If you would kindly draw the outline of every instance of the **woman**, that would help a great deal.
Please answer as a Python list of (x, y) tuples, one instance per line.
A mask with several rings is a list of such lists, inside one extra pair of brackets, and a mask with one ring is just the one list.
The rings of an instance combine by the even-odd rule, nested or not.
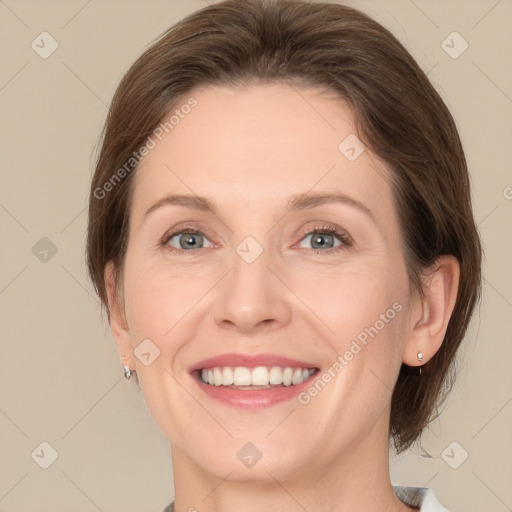
[(444, 510), (431, 489), (392, 487), (389, 474), (388, 441), (401, 453), (417, 440), (444, 397), (453, 360), (479, 295), (481, 248), (472, 213), (466, 161), (453, 118), (421, 69), (392, 34), (362, 13), (346, 6), (288, 0), (264, 2), (227, 0), (198, 11), (171, 28), (139, 58), (123, 78), (112, 101), (91, 190), (89, 214), (88, 261), (92, 280), (107, 312), (127, 379), (135, 373), (150, 412), (171, 444), (176, 501), (166, 510), (187, 511), (276, 510), (353, 511)]

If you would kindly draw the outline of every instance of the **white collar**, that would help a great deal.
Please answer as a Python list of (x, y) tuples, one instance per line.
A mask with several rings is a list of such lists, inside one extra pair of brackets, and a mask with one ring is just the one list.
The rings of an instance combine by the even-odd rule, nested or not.
[(398, 498), (407, 505), (411, 506), (420, 507), (420, 512), (450, 512), (440, 504), (433, 490), (428, 488), (405, 487), (401, 486), (394, 486), (394, 490)]

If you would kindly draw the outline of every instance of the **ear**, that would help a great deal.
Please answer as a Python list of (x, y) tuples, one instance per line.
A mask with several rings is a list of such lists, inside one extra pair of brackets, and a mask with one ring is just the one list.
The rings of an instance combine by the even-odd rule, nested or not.
[(108, 299), (109, 320), (111, 328), (123, 366), (127, 366), (132, 370), (134, 369), (133, 358), (133, 350), (131, 344), (131, 338), (125, 315), (124, 306), (124, 301), (122, 295), (118, 290), (115, 274), (115, 268), (113, 262), (108, 262), (105, 267), (104, 276)]
[[(460, 266), (458, 260), (453, 255), (444, 255), (437, 259), (432, 273), (428, 275), (424, 284), (424, 298), (417, 294), (411, 310), (410, 322), (403, 351), (403, 362), (410, 366), (419, 366), (430, 360), (442, 345), (448, 324), (456, 302), (460, 272)], [(422, 354), (421, 360), (418, 359), (418, 353)]]

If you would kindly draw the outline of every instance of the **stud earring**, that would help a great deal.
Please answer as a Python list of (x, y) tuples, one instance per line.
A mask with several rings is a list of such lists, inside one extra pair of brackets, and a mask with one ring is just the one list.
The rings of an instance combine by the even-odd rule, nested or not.
[(124, 375), (125, 379), (129, 380), (131, 377), (132, 372), (129, 368), (128, 366), (124, 366), (123, 364), (124, 371)]
[(423, 357), (423, 356), (422, 352), (418, 352), (417, 355), (418, 361), (422, 361)]
[(130, 370), (129, 365), (129, 357), (125, 356), (120, 356), (121, 364), (123, 368), (124, 371), (124, 375), (125, 379), (129, 380), (134, 372), (136, 371), (134, 370)]

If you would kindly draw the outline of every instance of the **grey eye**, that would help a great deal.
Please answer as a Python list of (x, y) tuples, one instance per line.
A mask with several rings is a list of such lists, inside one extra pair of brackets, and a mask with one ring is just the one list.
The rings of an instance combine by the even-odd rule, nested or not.
[(323, 249), (321, 248), (329, 249), (341, 245), (341, 243), (338, 239), (338, 244), (334, 245), (338, 237), (334, 234), (318, 232), (314, 232), (306, 236), (303, 240), (307, 240), (309, 238), (313, 249)]
[[(204, 247), (204, 241), (208, 239), (201, 233), (186, 232), (184, 233), (179, 233), (173, 236), (169, 239), (168, 244), (175, 248), (184, 250), (188, 250), (202, 248)], [(179, 239), (178, 244), (180, 245), (175, 245), (174, 239)]]

